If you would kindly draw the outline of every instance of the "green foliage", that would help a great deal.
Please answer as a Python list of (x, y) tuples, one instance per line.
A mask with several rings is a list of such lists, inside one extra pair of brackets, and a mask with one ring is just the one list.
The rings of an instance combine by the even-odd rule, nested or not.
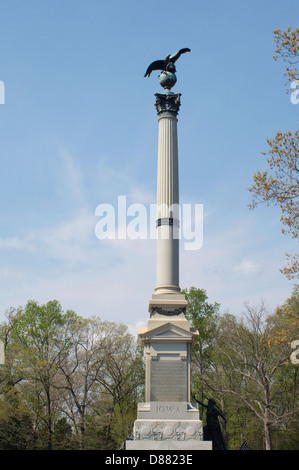
[(28, 414), (20, 415), (15, 413), (6, 419), (0, 420), (0, 450), (32, 450), (35, 446), (35, 435), (31, 418)]
[(14, 388), (6, 387), (2, 387), (2, 395), (0, 399), (0, 450), (29, 450), (35, 447), (36, 435), (33, 426), (33, 421), (32, 416), (24, 404)]
[(73, 450), (76, 448), (77, 440), (75, 435), (74, 435), (72, 427), (65, 417), (61, 417), (56, 421), (53, 434), (53, 448), (56, 450)]
[[(10, 309), (7, 315), (7, 321), (0, 325), (0, 338), (4, 341), (6, 349), (6, 366), (0, 370), (0, 396), (3, 402), (0, 414), (0, 430), (7, 428), (7, 434), (0, 435), (0, 445), (4, 448), (15, 448), (56, 449), (90, 449), (117, 448), (121, 440), (126, 438), (133, 425), (133, 417), (136, 413), (137, 400), (142, 389), (143, 375), (142, 361), (133, 338), (128, 332), (125, 325), (102, 321), (97, 317), (83, 319), (71, 311), (64, 312), (59, 302), (55, 300), (41, 306), (36, 301), (29, 301), (24, 308)], [(34, 423), (34, 434), (32, 438), (28, 429), (29, 423)], [(20, 402), (20, 408), (11, 405), (12, 397)]]
[[(136, 416), (137, 403), (142, 401), (144, 385), (144, 369), (142, 353), (124, 325), (100, 320), (96, 317), (83, 319), (71, 311), (64, 312), (56, 300), (43, 305), (30, 300), (24, 308), (12, 309), (8, 312), (7, 321), (0, 325), (0, 337), (6, 346), (6, 365), (0, 368), (0, 450), (25, 450), (36, 449), (79, 450), (118, 449), (131, 433)], [(298, 449), (298, 412), (299, 368), (290, 361), (290, 341), (299, 338), (299, 289), (296, 285), (291, 297), (274, 312), (269, 313), (263, 304), (257, 307), (248, 307), (241, 317), (219, 313), (219, 303), (210, 303), (206, 291), (192, 287), (184, 292), (189, 303), (186, 316), (199, 335), (193, 349), (192, 362), (192, 391), (202, 403), (212, 396), (228, 422), (220, 422), (231, 450), (237, 449), (244, 439), (254, 449)], [(206, 417), (204, 411), (200, 406), (201, 416), (205, 424)]]
[(192, 326), (197, 329), (199, 333), (196, 349), (201, 351), (202, 355), (207, 348), (211, 346), (212, 340), (215, 335), (219, 313), (219, 304), (215, 302), (214, 304), (208, 303), (208, 297), (205, 290), (193, 287), (189, 289), (183, 289), (182, 292), (185, 296), (188, 303), (186, 311), (186, 317), (190, 322)]
[[(214, 347), (214, 343), (217, 332), (217, 325), (219, 317), (219, 304), (215, 302), (214, 304), (208, 302), (208, 297), (206, 291), (192, 286), (188, 289), (181, 290), (185, 295), (188, 305), (186, 311), (186, 317), (194, 328), (198, 331), (198, 337), (196, 342), (193, 346), (192, 353), (192, 394), (196, 394), (198, 398), (202, 401), (210, 395), (210, 391), (206, 383), (205, 378), (210, 365)], [(203, 417), (203, 410), (200, 409), (202, 419)]]

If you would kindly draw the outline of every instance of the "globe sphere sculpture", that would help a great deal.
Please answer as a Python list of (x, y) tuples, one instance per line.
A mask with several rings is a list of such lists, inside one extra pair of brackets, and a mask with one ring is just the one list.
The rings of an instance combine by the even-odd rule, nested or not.
[(159, 79), (159, 84), (163, 87), (165, 91), (169, 91), (175, 84), (177, 80), (176, 75), (173, 73), (169, 71), (163, 71), (159, 76), (158, 81)]

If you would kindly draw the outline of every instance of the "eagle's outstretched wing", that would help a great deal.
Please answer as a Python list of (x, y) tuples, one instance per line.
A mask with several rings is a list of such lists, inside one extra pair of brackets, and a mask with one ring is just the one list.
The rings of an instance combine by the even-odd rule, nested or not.
[(188, 48), (184, 48), (182, 49), (181, 49), (175, 53), (170, 56), (169, 58), (169, 62), (175, 63), (181, 55), (181, 54), (192, 51)]
[(163, 70), (165, 66), (165, 60), (157, 60), (153, 62), (148, 66), (148, 67), (144, 76), (145, 77), (149, 77), (152, 71), (157, 70)]
[(151, 63), (147, 69), (146, 73), (145, 73), (144, 77), (149, 77), (152, 71), (155, 70), (165, 70), (168, 63), (175, 63), (176, 61), (181, 55), (182, 54), (186, 52), (190, 52), (190, 48), (184, 48), (171, 55), (167, 55), (165, 59), (161, 60), (157, 60)]

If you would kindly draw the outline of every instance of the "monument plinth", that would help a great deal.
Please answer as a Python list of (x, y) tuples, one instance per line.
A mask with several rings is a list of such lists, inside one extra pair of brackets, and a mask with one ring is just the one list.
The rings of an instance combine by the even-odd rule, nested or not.
[(162, 61), (154, 61), (145, 74), (149, 76), (152, 70), (162, 69), (158, 82), (164, 89), (164, 93), (156, 93), (155, 107), (158, 115), (159, 128), (157, 178), (157, 247), (156, 270), (156, 286), (149, 303), (150, 318), (146, 326), (138, 329), (138, 342), (144, 351), (145, 373), (145, 402), (138, 405), (137, 419), (134, 424), (133, 441), (126, 441), (126, 449), (131, 450), (171, 449), (198, 450), (211, 450), (211, 443), (203, 441), (203, 429), (196, 403), (191, 403), (191, 356), (192, 346), (199, 332), (191, 327), (185, 316), (188, 303), (179, 286), (179, 179), (178, 164), (177, 117), (180, 106), (180, 94), (175, 94), (170, 91), (176, 80), (174, 63), (183, 52), (188, 52), (190, 49), (182, 49), (172, 56), (168, 56)]

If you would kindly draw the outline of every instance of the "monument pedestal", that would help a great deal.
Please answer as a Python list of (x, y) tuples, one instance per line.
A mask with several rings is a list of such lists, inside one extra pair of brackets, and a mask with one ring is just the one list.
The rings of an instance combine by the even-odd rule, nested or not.
[(126, 450), (139, 451), (150, 450), (163, 451), (167, 450), (184, 451), (212, 450), (212, 446), (210, 441), (200, 441), (196, 440), (180, 441), (169, 440), (155, 441), (142, 440), (138, 441), (133, 441), (128, 440), (126, 443)]
[[(190, 402), (191, 391), (190, 374), (192, 344), (198, 333), (195, 329), (191, 328), (183, 312), (176, 315), (165, 316), (165, 309), (182, 308), (168, 304), (163, 307), (163, 314), (153, 313), (146, 326), (138, 329), (138, 344), (144, 348), (145, 374), (145, 402), (138, 405), (137, 419), (134, 424), (133, 441), (126, 441), (126, 450), (212, 450), (211, 442), (203, 442), (203, 427), (196, 404)], [(157, 309), (162, 307), (152, 307), (152, 300), (149, 307)]]
[[(147, 327), (138, 328), (138, 343), (144, 349), (145, 372), (145, 402), (189, 402), (191, 392), (190, 377), (191, 355), (191, 348), (195, 338), (198, 334), (196, 330), (191, 328), (183, 312), (177, 315), (167, 315), (158, 313), (154, 313), (148, 321)], [(154, 307), (156, 310), (160, 307)]]

